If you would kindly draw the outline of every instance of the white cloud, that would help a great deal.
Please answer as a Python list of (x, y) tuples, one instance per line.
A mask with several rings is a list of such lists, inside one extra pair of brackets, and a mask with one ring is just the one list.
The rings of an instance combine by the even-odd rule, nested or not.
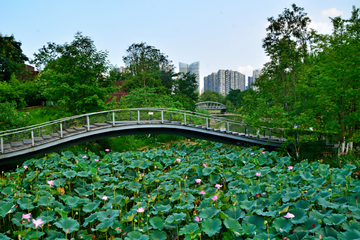
[(342, 11), (338, 10), (335, 8), (329, 8), (331, 9), (323, 10), (321, 13), (322, 16), (325, 17), (336, 17), (342, 15), (343, 13)]
[(322, 34), (331, 34), (332, 32), (332, 24), (328, 22), (311, 22), (309, 27), (315, 30), (319, 33)]
[[(249, 65), (245, 66), (239, 66), (238, 69), (239, 72), (246, 75), (246, 79), (247, 77), (248, 76), (252, 76), (253, 71), (255, 68)], [(247, 78), (246, 81), (247, 83)]]

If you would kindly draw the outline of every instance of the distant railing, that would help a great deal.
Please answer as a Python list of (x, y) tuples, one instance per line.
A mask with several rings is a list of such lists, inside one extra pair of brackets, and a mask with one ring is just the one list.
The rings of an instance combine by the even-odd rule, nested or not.
[(275, 141), (280, 142), (284, 141), (283, 132), (275, 129), (263, 128), (257, 128), (251, 127), (243, 123), (225, 119), (220, 117), (215, 117), (199, 113), (183, 110), (163, 108), (133, 108), (131, 109), (119, 109), (90, 113), (69, 117), (34, 125), (0, 132), (0, 153), (15, 151), (20, 149), (29, 148), (73, 135), (91, 131), (96, 129), (113, 127), (122, 125), (151, 123), (168, 124), (180, 124), (210, 130), (235, 134), (246, 137), (256, 138), (260, 138), (266, 141)]
[(227, 109), (226, 105), (216, 102), (210, 101), (204, 101), (206, 102), (202, 102), (196, 103), (196, 109), (200, 109), (213, 110), (220, 110)]

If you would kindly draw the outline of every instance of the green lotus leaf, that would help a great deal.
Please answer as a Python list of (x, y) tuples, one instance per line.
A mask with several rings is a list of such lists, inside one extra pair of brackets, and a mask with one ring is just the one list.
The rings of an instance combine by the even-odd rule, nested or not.
[(339, 214), (331, 214), (330, 216), (326, 216), (326, 218), (324, 218), (324, 223), (327, 225), (339, 225), (345, 221), (347, 219), (343, 216), (345, 215)]
[(220, 210), (212, 206), (213, 207), (208, 207), (200, 210), (199, 214), (198, 215), (199, 217), (204, 219), (207, 218), (211, 218), (215, 216)]
[(332, 203), (328, 201), (327, 202), (324, 198), (320, 198), (316, 201), (318, 201), (318, 204), (326, 208), (338, 209), (341, 206), (335, 203)]
[(256, 225), (255, 224), (247, 223), (249, 222), (245, 223), (244, 223), (241, 225), (243, 230), (242, 232), (247, 235), (254, 234), (254, 233), (256, 229)]
[(45, 239), (57, 239), (55, 240), (63, 239), (64, 235), (64, 234), (55, 230), (48, 229), (50, 230), (48, 232), (46, 229), (46, 234), (47, 232), (49, 237)]
[(279, 232), (288, 232), (293, 229), (292, 228), (293, 224), (287, 219), (283, 217), (279, 217), (274, 220), (272, 226)]
[(255, 201), (244, 201), (240, 203), (240, 206), (243, 210), (244, 208), (246, 211), (250, 211), (253, 207), (254, 209), (255, 203)]
[(313, 181), (314, 177), (310, 172), (306, 171), (302, 171), (299, 173), (302, 179), (306, 181)]
[(266, 230), (266, 225), (264, 224), (264, 220), (266, 220), (262, 217), (257, 215), (250, 215), (252, 216), (247, 216), (243, 219), (242, 224), (247, 223), (254, 224), (256, 227), (257, 232), (262, 232), (265, 228)]
[(274, 202), (279, 201), (282, 195), (280, 194), (282, 193), (277, 193), (279, 192), (272, 194), (271, 194), (268, 199), (269, 199), (270, 202)]
[(98, 171), (98, 175), (101, 175), (110, 174), (111, 172), (109, 168), (103, 168)]
[(107, 219), (103, 221), (97, 225), (95, 230), (98, 231), (102, 232), (106, 232), (114, 223), (114, 219)]
[(337, 236), (338, 239), (341, 240), (348, 240), (350, 239), (355, 240), (359, 240), (360, 238), (360, 231), (353, 229), (349, 229), (351, 230), (348, 230), (344, 233), (339, 233)]
[(133, 232), (128, 233), (125, 238), (125, 240), (149, 240), (149, 236), (146, 235), (136, 231), (131, 231)]
[(85, 218), (85, 220), (83, 226), (85, 227), (90, 223), (95, 222), (93, 221), (97, 220), (97, 213), (94, 213), (89, 216), (90, 217)]
[(308, 210), (310, 206), (309, 202), (302, 200), (297, 201), (294, 205), (294, 207), (299, 208), (306, 210)]
[(82, 172), (78, 172), (77, 175), (77, 176), (86, 178), (87, 177), (91, 176), (90, 175), (88, 171), (80, 171)]
[(146, 169), (150, 167), (152, 165), (148, 162), (150, 161), (145, 161), (138, 167), (141, 169)]
[(326, 179), (322, 178), (318, 178), (314, 180), (313, 181), (311, 184), (311, 186), (315, 187), (313, 188), (318, 188), (322, 187), (325, 182), (326, 184)]
[(24, 214), (20, 212), (16, 212), (13, 216), (12, 220), (11, 218), (12, 223), (19, 227), (23, 226), (22, 225), (21, 220), (22, 222), (22, 214)]
[(182, 205), (178, 204), (174, 206), (176, 207), (174, 208), (180, 209), (184, 209), (189, 210), (194, 208), (194, 205), (192, 204), (184, 204)]
[(308, 217), (308, 216), (305, 210), (300, 208), (296, 208), (292, 210), (291, 209), (291, 213), (296, 216), (292, 218), (291, 221), (294, 224), (298, 224), (305, 223), (307, 221)]
[(316, 210), (312, 210), (309, 214), (309, 217), (316, 218), (314, 219), (319, 219), (323, 220), (326, 216), (327, 215), (322, 214)]
[(162, 229), (163, 231), (164, 225), (164, 221), (158, 216), (156, 216), (152, 218), (151, 217), (150, 221), (149, 221), (152, 227), (161, 231)]
[(80, 198), (76, 196), (72, 197), (74, 196), (68, 196), (66, 199), (66, 203), (69, 207), (74, 208), (76, 208), (78, 206)]
[(270, 217), (274, 218), (276, 216), (277, 212), (276, 210), (269, 212), (265, 212), (264, 213), (263, 208), (259, 208), (261, 209), (256, 209), (255, 212), (257, 215)]
[(89, 196), (93, 193), (92, 192), (91, 190), (87, 190), (84, 188), (75, 188), (74, 190), (80, 197)]
[(308, 219), (305, 224), (300, 225), (300, 227), (296, 228), (303, 231), (311, 231), (309, 232), (313, 233), (319, 229), (321, 228), (321, 224), (317, 221), (319, 220), (315, 218), (308, 218)]
[(298, 240), (302, 239), (306, 239), (306, 237), (308, 234), (308, 232), (302, 231), (294, 231), (288, 238), (291, 240), (295, 240), (300, 239)]
[(236, 220), (232, 218), (228, 218), (223, 221), (223, 222), (226, 227), (227, 228), (233, 231), (233, 232), (237, 232), (239, 234), (243, 233), (242, 232), (242, 228), (238, 221), (239, 220)]
[(103, 211), (97, 212), (97, 219), (101, 222), (102, 222), (108, 219), (114, 219), (118, 217), (120, 213), (118, 210), (108, 209), (107, 211)]
[(131, 190), (131, 191), (135, 192), (139, 190), (140, 190), (140, 189), (142, 185), (140, 183), (136, 182), (131, 182), (127, 185), (127, 189)]
[[(14, 203), (10, 202), (0, 201), (0, 217), (3, 217), (4, 218), (12, 208), (14, 205)], [(22, 209), (24, 209), (23, 207)]]
[(76, 157), (75, 156), (73, 153), (74, 152), (68, 151), (64, 151), (66, 152), (61, 152), (61, 154), (64, 158), (65, 157), (66, 160)]
[(1, 233), (0, 234), (0, 240), (11, 240), (11, 238), (10, 238), (5, 235)]
[(239, 208), (232, 207), (228, 209), (223, 212), (225, 213), (227, 217), (237, 220), (239, 220), (239, 219), (244, 217), (245, 215), (245, 213)]
[(170, 223), (168, 224), (175, 223), (176, 223), (176, 224), (180, 222), (185, 219), (186, 214), (185, 213), (181, 213), (177, 214), (178, 213), (173, 213), (173, 214), (168, 216), (165, 220), (165, 222)]
[(191, 223), (187, 225), (186, 225), (182, 228), (180, 229), (179, 234), (180, 235), (185, 235), (183, 234), (189, 235), (193, 234), (198, 228), (199, 230), (199, 225), (196, 223)]
[(321, 190), (320, 192), (319, 190), (318, 196), (325, 199), (331, 197), (332, 193), (327, 190)]
[(33, 230), (29, 231), (26, 234), (25, 239), (41, 239), (41, 238), (45, 233), (45, 232)]
[(179, 199), (180, 197), (183, 193), (182, 191), (178, 190), (174, 192), (173, 193), (171, 196), (171, 202), (173, 202)]
[(45, 225), (46, 224), (52, 222), (54, 219), (55, 221), (55, 211), (49, 210), (47, 211), (42, 211), (40, 215), (39, 214), (39, 218), (41, 218)]
[[(32, 203), (32, 200), (28, 198), (19, 198), (17, 201), (17, 202), (19, 205), (21, 209), (26, 210), (30, 210), (34, 209), (34, 207)], [(2, 216), (1, 211), (2, 208), (4, 204), (3, 205), (0, 201), (0, 216)]]
[(158, 212), (162, 213), (166, 213), (171, 210), (172, 206), (171, 208), (171, 205), (157, 205), (156, 207), (156, 205), (152, 207), (155, 209), (154, 214), (158, 214)]
[(63, 219), (62, 219), (59, 221), (54, 223), (54, 225), (61, 229), (66, 233), (68, 229), (69, 232), (67, 233), (71, 233), (75, 231), (78, 231), (80, 226), (78, 222), (71, 218), (67, 217)]
[(337, 237), (339, 232), (338, 232), (331, 227), (326, 226), (325, 228), (323, 227), (318, 230), (315, 234), (317, 235), (321, 234), (323, 238), (324, 237), (335, 237), (333, 238), (338, 239)]
[(146, 157), (152, 160), (153, 159), (157, 156), (156, 155), (152, 153), (149, 152), (145, 154)]
[(337, 173), (336, 177), (345, 179), (346, 176), (350, 176), (352, 172), (353, 171), (351, 171), (347, 169), (342, 169)]
[(359, 230), (360, 230), (360, 223), (356, 221), (357, 222), (343, 222), (341, 226), (343, 229), (348, 230), (352, 229)]
[(215, 234), (219, 232), (222, 226), (221, 220), (217, 218), (212, 219), (206, 218), (208, 219), (204, 219), (202, 223), (202, 228), (203, 232), (204, 232), (210, 237), (211, 237)]
[(203, 169), (202, 167), (202, 172), (203, 176), (207, 176), (215, 170), (215, 168), (209, 167), (204, 167)]
[(192, 203), (196, 200), (194, 196), (190, 193), (186, 193), (188, 194), (186, 195), (181, 199), (184, 201), (188, 203)]
[(63, 172), (63, 175), (67, 178), (71, 178), (69, 179), (76, 177), (77, 174), (76, 171), (71, 170), (69, 171)]
[(293, 192), (288, 192), (285, 194), (284, 194), (282, 198), (283, 202), (287, 202), (291, 200), (295, 200), (301, 196), (301, 192), (299, 191), (291, 191)]
[(153, 230), (150, 234), (150, 240), (166, 240), (167, 238), (167, 234), (165, 232), (156, 230), (154, 232)]

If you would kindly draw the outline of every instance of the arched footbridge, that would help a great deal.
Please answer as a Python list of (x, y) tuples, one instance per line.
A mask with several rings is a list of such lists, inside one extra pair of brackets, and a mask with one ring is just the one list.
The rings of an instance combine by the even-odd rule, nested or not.
[(204, 101), (206, 102), (202, 102), (196, 103), (196, 109), (214, 110), (225, 110), (227, 109), (226, 105), (225, 105), (221, 103), (210, 101)]
[(122, 109), (91, 113), (61, 119), (31, 126), (15, 129), (0, 132), (0, 165), (10, 162), (27, 159), (43, 154), (81, 143), (117, 136), (125, 135), (148, 134), (168, 134), (214, 141), (228, 144), (246, 146), (260, 145), (266, 148), (272, 149), (280, 147), (283, 140), (283, 131), (274, 129), (262, 128), (252, 128), (242, 123), (202, 114), (187, 111), (161, 108), (141, 108), (137, 109)]

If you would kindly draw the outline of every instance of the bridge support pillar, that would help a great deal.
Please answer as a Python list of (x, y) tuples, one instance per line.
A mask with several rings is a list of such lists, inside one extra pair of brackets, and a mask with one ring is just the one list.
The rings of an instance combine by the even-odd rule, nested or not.
[(164, 123), (164, 119), (163, 110), (161, 110), (161, 123), (163, 124)]
[(62, 121), (60, 124), (60, 137), (63, 138), (63, 134)]
[(32, 129), (31, 133), (32, 145), (33, 147), (35, 145), (34, 138), (34, 133)]
[(138, 124), (140, 124), (140, 111), (138, 109)]
[(209, 126), (209, 121), (207, 117), (206, 119), (206, 127), (208, 130)]
[(186, 113), (184, 113), (184, 125), (188, 124), (186, 122)]
[(0, 146), (1, 153), (4, 153), (3, 138), (2, 139), (1, 137), (0, 142), (1, 148)]
[(115, 112), (112, 112), (112, 120), (113, 124), (112, 124), (114, 128), (115, 124)]
[(229, 122), (225, 122), (227, 123), (226, 131), (229, 132)]
[(87, 115), (87, 131), (90, 131), (90, 124), (89, 115)]

